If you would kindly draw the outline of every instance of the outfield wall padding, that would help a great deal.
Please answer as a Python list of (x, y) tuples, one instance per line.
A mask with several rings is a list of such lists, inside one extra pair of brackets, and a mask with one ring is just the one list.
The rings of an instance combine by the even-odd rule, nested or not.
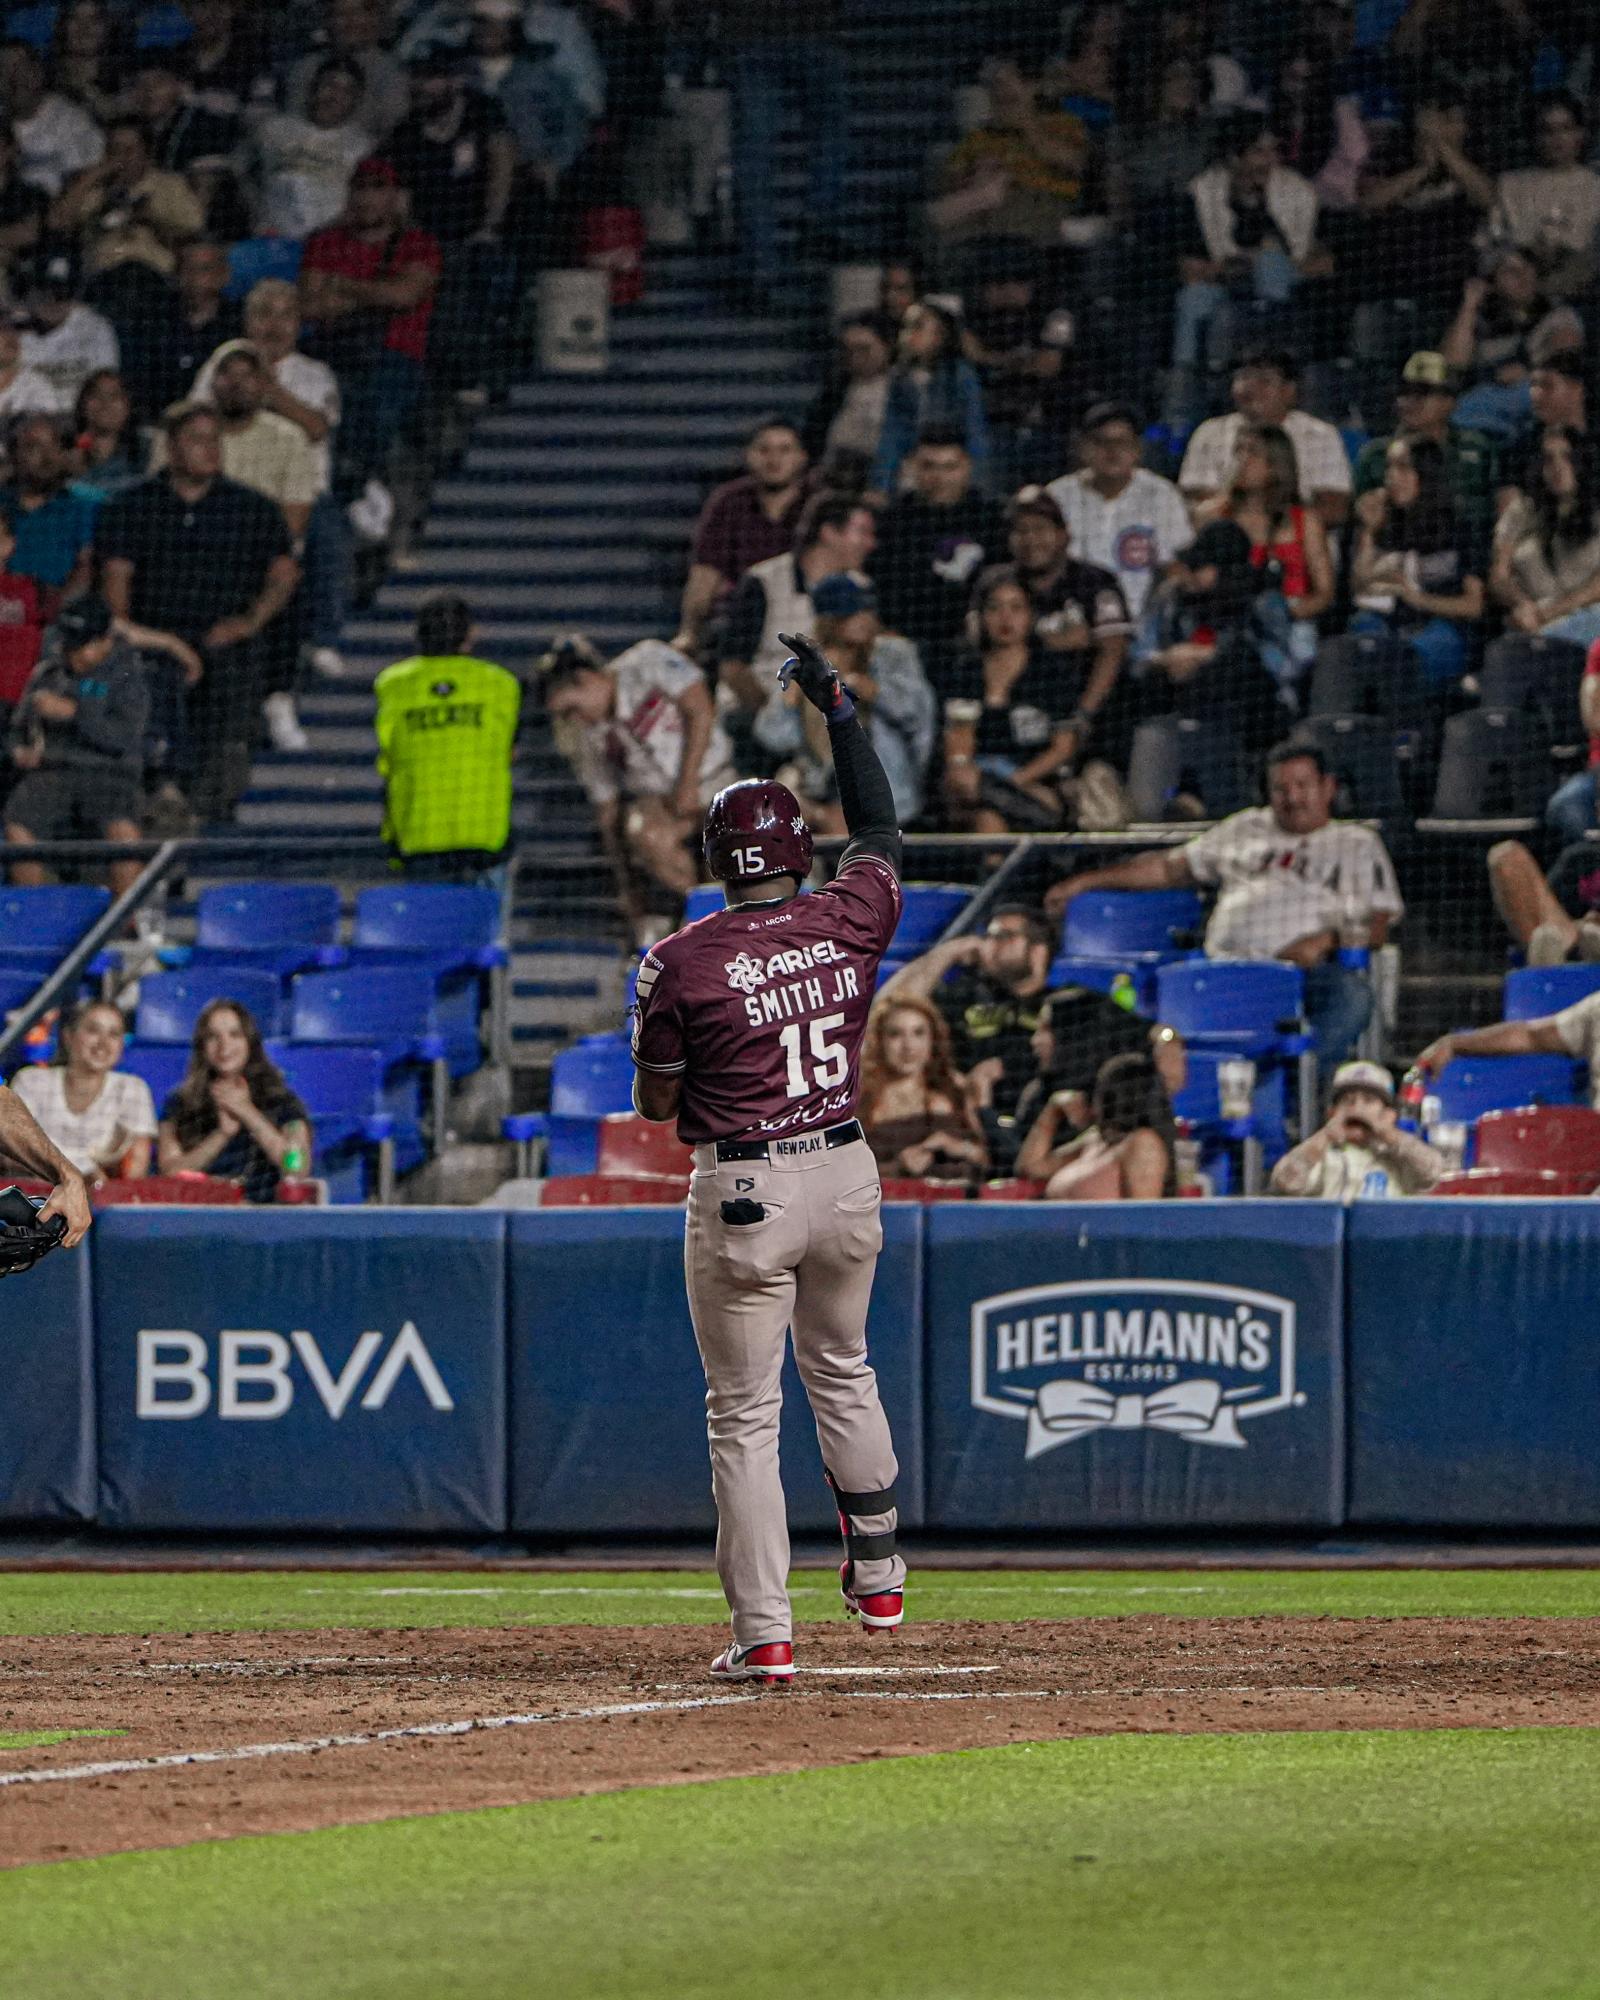
[(1344, 1394), (1341, 1211), (1323, 1203), (943, 1206), (928, 1211), (929, 1518), (943, 1528), (1002, 1531), (1024, 1525), (1060, 1530), (1334, 1526), (1344, 1517)]
[(92, 1234), (99, 1415), (99, 1520), (112, 1527), (155, 1530), (334, 1531), (447, 1534), (502, 1530), (506, 1524), (505, 1218), (500, 1213), (435, 1210), (163, 1211), (129, 1208), (102, 1214)]
[[(512, 1431), (511, 1514), (513, 1529), (534, 1533), (709, 1531), (715, 1523), (704, 1421), (705, 1382), (684, 1293), (682, 1212), (662, 1209), (598, 1210), (568, 1209), (514, 1214), (509, 1231)], [(898, 1204), (883, 1210), (884, 1240), (868, 1323), (869, 1347), (897, 1444), (901, 1517), (907, 1526), (922, 1524), (922, 1211)], [(799, 1531), (830, 1530), (836, 1523), (814, 1429), (791, 1353), (784, 1367), (780, 1460), (792, 1527)]]
[[(1595, 1529), (1600, 1512), (1600, 1204), (1573, 1202), (1373, 1202), (1348, 1211), (1312, 1202), (890, 1207), (868, 1332), (900, 1459), (906, 1525), (990, 1534), (1360, 1527)], [(671, 1210), (116, 1210), (100, 1215), (85, 1250), (53, 1256), (1, 1292), (7, 1395), (0, 1418), (0, 1521), (83, 1522), (140, 1532), (617, 1535), (701, 1533), (713, 1526), (700, 1368), (682, 1288), (682, 1213)], [(781, 1456), (793, 1522), (802, 1533), (833, 1528), (814, 1432), (791, 1363), (786, 1372)]]
[(1439, 1527), (1487, 1526), (1513, 1529), (1600, 1528), (1600, 1202), (1534, 1201), (1369, 1202), (1351, 1210), (1347, 1227), (1350, 1311), (1351, 1522)]

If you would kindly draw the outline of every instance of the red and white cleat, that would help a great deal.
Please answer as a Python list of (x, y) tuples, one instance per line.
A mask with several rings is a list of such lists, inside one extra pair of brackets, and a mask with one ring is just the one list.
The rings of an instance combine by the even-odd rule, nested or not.
[(870, 1632), (891, 1630), (901, 1625), (904, 1616), (903, 1591), (897, 1590), (878, 1593), (857, 1593), (851, 1586), (851, 1564), (847, 1560), (840, 1568), (841, 1589), (848, 1612), (858, 1619), (863, 1629)]
[(752, 1646), (741, 1646), (733, 1642), (712, 1662), (710, 1670), (713, 1679), (721, 1681), (755, 1682), (770, 1686), (788, 1686), (795, 1673), (791, 1642), (770, 1642)]

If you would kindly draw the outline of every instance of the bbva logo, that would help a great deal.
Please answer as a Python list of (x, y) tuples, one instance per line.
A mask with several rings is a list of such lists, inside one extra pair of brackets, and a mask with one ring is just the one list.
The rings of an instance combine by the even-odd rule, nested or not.
[(1024, 1289), (978, 1300), (971, 1312), (971, 1399), (974, 1409), (1027, 1423), (1026, 1458), (1106, 1432), (1158, 1431), (1197, 1445), (1240, 1448), (1247, 1444), (1240, 1423), (1306, 1403), (1295, 1384), (1295, 1304), (1280, 1296), (1226, 1285), (1172, 1280), (1084, 1280)]
[[(434, 1410), (451, 1412), (456, 1406), (414, 1322), (406, 1321), (379, 1361), (386, 1339), (380, 1331), (364, 1331), (335, 1374), (314, 1335), (308, 1331), (224, 1330), (217, 1335), (215, 1409), (222, 1420), (272, 1420), (285, 1414), (294, 1404), (297, 1384), (290, 1365), (296, 1357), (331, 1419), (340, 1421), (370, 1368), (371, 1375), (356, 1407), (367, 1412), (383, 1409), (405, 1370), (410, 1370)], [(181, 1420), (198, 1418), (213, 1406), (209, 1341), (190, 1330), (141, 1330), (137, 1336), (136, 1414), (139, 1419)]]

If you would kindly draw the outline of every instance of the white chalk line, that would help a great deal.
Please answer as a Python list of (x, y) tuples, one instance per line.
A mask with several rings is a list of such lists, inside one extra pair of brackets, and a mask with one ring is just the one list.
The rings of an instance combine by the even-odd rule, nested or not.
[[(379, 1731), (332, 1734), (315, 1738), (95, 1762), (38, 1770), (0, 1772), (0, 1787), (73, 1782), (269, 1758), (309, 1756), (336, 1749), (366, 1747), (396, 1741), (461, 1737), (476, 1733), (591, 1720), (697, 1711), (750, 1702), (750, 1691), (673, 1700), (620, 1703), (575, 1710), (534, 1712), (401, 1726)], [(1002, 1690), (993, 1689), (921, 1690), (836, 1689), (819, 1698), (914, 1702), (1013, 1702), (1095, 1697), (1232, 1693), (1247, 1694), (1347, 1692), (1354, 1689), (1315, 1686), (1266, 1688), (1248, 1684), (1224, 1689), (1195, 1687)]]
[[(389, 1598), (488, 1598), (509, 1596), (696, 1599), (723, 1601), (721, 1589), (697, 1587), (667, 1587), (650, 1585), (586, 1586), (504, 1584), (493, 1586), (382, 1586), (374, 1588), (352, 1585), (336, 1588), (316, 1586), (301, 1587), (299, 1595)], [(1130, 1597), (1148, 1595), (1217, 1594), (1227, 1586), (1202, 1584), (1120, 1586), (1113, 1584), (1029, 1585), (1023, 1572), (1015, 1582), (959, 1585), (960, 1595), (991, 1593)], [(790, 1582), (791, 1596), (823, 1591), (834, 1595), (833, 1585), (796, 1578)]]

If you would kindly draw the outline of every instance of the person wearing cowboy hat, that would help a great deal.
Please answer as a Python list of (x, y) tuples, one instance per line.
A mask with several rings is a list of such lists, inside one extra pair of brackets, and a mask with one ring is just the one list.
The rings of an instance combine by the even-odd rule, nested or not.
[(1289, 1152), (1275, 1165), (1268, 1184), (1271, 1194), (1337, 1200), (1348, 1204), (1355, 1200), (1428, 1194), (1445, 1170), (1442, 1156), (1419, 1138), (1398, 1129), (1394, 1082), (1388, 1070), (1373, 1061), (1357, 1060), (1339, 1065), (1330, 1084), (1327, 1120), (1323, 1127)]

